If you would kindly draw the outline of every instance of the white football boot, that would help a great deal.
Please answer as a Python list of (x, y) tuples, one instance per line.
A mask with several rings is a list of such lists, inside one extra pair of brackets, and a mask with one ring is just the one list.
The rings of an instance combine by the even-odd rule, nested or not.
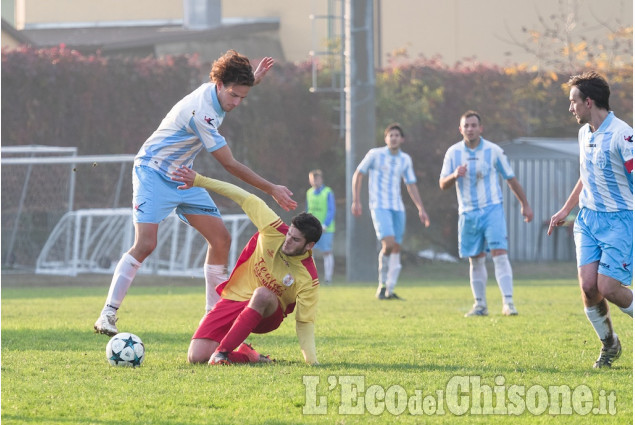
[(113, 336), (117, 334), (118, 330), (116, 326), (117, 318), (115, 312), (109, 311), (102, 313), (93, 326), (96, 333), (105, 334), (109, 336)]
[(515, 307), (513, 303), (509, 302), (511, 303), (505, 303), (503, 306), (502, 310), (502, 314), (505, 316), (514, 316), (518, 315), (518, 312)]

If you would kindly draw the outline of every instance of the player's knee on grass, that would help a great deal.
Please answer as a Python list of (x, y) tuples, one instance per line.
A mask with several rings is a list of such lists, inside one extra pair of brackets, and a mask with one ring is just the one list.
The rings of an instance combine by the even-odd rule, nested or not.
[(208, 339), (193, 339), (190, 344), (188, 351), (187, 358), (188, 363), (207, 363), (217, 347), (218, 347), (219, 343), (215, 341)]

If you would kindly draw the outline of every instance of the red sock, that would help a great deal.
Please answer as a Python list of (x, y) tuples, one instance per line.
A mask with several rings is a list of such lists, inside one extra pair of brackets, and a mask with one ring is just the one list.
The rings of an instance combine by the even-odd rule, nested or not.
[(262, 319), (262, 315), (250, 307), (246, 307), (239, 315), (229, 331), (222, 340), (216, 351), (223, 352), (232, 352), (245, 340)]
[(247, 355), (236, 351), (231, 351), (233, 352), (228, 353), (228, 359), (233, 363), (249, 363), (250, 361)]

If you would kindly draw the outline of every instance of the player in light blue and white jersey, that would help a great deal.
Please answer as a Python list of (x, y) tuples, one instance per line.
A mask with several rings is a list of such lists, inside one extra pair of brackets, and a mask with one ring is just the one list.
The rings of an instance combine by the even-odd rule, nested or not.
[(632, 284), (633, 238), (633, 128), (616, 117), (609, 107), (610, 88), (605, 79), (593, 71), (572, 77), (568, 83), (570, 90), (570, 111), (583, 126), (579, 131), (578, 137), (580, 148), (580, 178), (564, 205), (551, 219), (548, 234), (552, 233), (554, 227), (564, 224), (565, 218), (578, 203), (580, 209), (574, 225), (578, 275), (586, 315), (602, 343), (601, 354), (594, 364), (594, 368), (609, 367), (620, 355), (622, 350), (620, 341), (613, 329), (607, 300), (612, 302), (632, 318), (633, 314), (633, 291), (627, 287)]
[(507, 232), (503, 206), (502, 190), (499, 181), (498, 174), (503, 177), (521, 205), (521, 212), (527, 223), (533, 219), (533, 212), (519, 183), (502, 149), (497, 145), (480, 137), (483, 130), (479, 114), (474, 111), (467, 111), (461, 116), (459, 129), (464, 139), (450, 147), (445, 155), (439, 181), (441, 189), (445, 190), (455, 184), (459, 206), (459, 254), (461, 258), (469, 257), (470, 267), (470, 283), (475, 301), (473, 307), (465, 316), (487, 316), (488, 312), (486, 297), (487, 270), (485, 265), (486, 253), (490, 250), (495, 267), (495, 274), (503, 299), (503, 315), (518, 315), (513, 302), (513, 275), (507, 252)]
[(235, 159), (223, 136), (217, 131), (226, 113), (238, 106), (247, 95), (252, 86), (259, 83), (274, 63), (272, 58), (264, 58), (254, 73), (248, 58), (230, 50), (212, 64), (209, 83), (204, 84), (177, 103), (162, 121), (158, 128), (143, 145), (135, 159), (133, 174), (133, 218), (135, 229), (135, 241), (133, 247), (123, 255), (115, 270), (105, 305), (94, 327), (96, 332), (111, 335), (117, 334), (116, 314), (141, 264), (155, 250), (159, 223), (175, 210), (181, 219), (199, 231), (209, 244), (204, 267), (206, 286), (206, 310), (210, 311), (218, 298), (215, 287), (227, 279), (227, 263), (231, 237), (224, 225), (217, 207), (207, 191), (202, 188), (193, 188), (185, 191), (177, 189), (181, 184), (173, 180), (173, 172), (181, 167), (191, 168), (195, 157), (202, 150), (208, 151), (231, 174), (271, 195), (286, 210), (293, 209), (298, 205), (291, 198), (292, 193), (284, 186), (272, 184)]
[(405, 209), (401, 194), (401, 180), (405, 182), (408, 193), (418, 210), (420, 222), (429, 227), (429, 219), (422, 202), (417, 186), (411, 156), (401, 151), (400, 147), (404, 141), (404, 135), (401, 126), (395, 123), (388, 126), (384, 133), (385, 147), (371, 149), (358, 166), (353, 176), (352, 189), (352, 214), (357, 217), (361, 215), (362, 211), (360, 200), (360, 194), (364, 174), (369, 174), (369, 205), (376, 235), (382, 246), (379, 256), (378, 278), (379, 284), (376, 295), (378, 299), (400, 299), (394, 292), (401, 268), (400, 251), (405, 229)]

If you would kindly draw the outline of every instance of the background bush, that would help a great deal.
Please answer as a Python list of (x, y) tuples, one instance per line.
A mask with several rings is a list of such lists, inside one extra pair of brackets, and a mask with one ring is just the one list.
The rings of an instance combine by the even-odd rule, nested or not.
[[(519, 137), (576, 137), (579, 126), (568, 111), (567, 75), (526, 70), (522, 67), (504, 68), (466, 62), (449, 67), (434, 59), (421, 58), (406, 64), (392, 64), (376, 74), (376, 143), (383, 146), (383, 128), (393, 120), (401, 123), (407, 134), (403, 149), (413, 157), (422, 198), (432, 221), (431, 229), (408, 232), (403, 248), (412, 251), (433, 247), (456, 254), (456, 198), (454, 190), (439, 191), (438, 180), (444, 153), (450, 145), (460, 140), (458, 118), (466, 109), (476, 109), (482, 114), (485, 138), (497, 143)], [(210, 63), (202, 63), (197, 56), (166, 57), (161, 59), (125, 59), (95, 55), (85, 56), (62, 46), (44, 50), (25, 48), (2, 51), (2, 145), (26, 145), (77, 146), (81, 155), (135, 153), (175, 103), (208, 78)], [(309, 64), (279, 64), (275, 66), (262, 84), (252, 90), (243, 105), (228, 115), (220, 131), (228, 140), (236, 158), (251, 167), (266, 178), (289, 187), (303, 209), (309, 169), (320, 168), (325, 172), (325, 182), (333, 188), (337, 198), (339, 230), (345, 229), (346, 194), (344, 141), (339, 136), (339, 96), (310, 93), (311, 73)], [(612, 88), (611, 106), (618, 117), (632, 124), (632, 66), (605, 73)], [(226, 172), (208, 155), (200, 154), (194, 167), (206, 175), (228, 178)], [(404, 190), (412, 231), (417, 212)], [(80, 205), (82, 196), (80, 185), (76, 197)], [(282, 213), (283, 218), (289, 218), (293, 213)]]

